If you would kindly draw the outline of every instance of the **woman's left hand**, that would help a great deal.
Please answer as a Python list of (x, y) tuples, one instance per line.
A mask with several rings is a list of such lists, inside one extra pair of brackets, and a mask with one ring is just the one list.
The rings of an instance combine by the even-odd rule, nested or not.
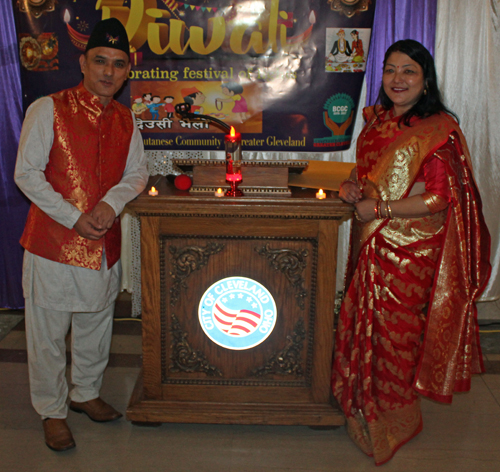
[(377, 200), (370, 198), (366, 198), (354, 204), (355, 208), (356, 208), (355, 213), (356, 218), (360, 221), (366, 223), (375, 219), (376, 218), (375, 207), (376, 203), (377, 205)]

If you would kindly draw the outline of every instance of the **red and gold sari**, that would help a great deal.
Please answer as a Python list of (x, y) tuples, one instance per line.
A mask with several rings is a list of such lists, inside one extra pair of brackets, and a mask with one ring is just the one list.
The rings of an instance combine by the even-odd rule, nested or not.
[(379, 465), (390, 459), (399, 447), (419, 433), (422, 427), (419, 394), (447, 403), (451, 402), (453, 391), (469, 391), (471, 375), (484, 371), (478, 336), (476, 307), (474, 303), (489, 278), (489, 235), (481, 211), (481, 201), (472, 175), (469, 155), (465, 140), (456, 122), (444, 113), (412, 121), (410, 127), (398, 125), (399, 117), (391, 118), (390, 113), (378, 108), (378, 118), (372, 107), (365, 110), (367, 123), (357, 142), (357, 173), (365, 197), (391, 201), (407, 197), (422, 168), (430, 158), (439, 158), (445, 166), (450, 199), (447, 209), (423, 218), (375, 220), (365, 224), (353, 221), (350, 260), (346, 276), (346, 291), (338, 323), (332, 381), (333, 392), (345, 414), (349, 434), (359, 447)]

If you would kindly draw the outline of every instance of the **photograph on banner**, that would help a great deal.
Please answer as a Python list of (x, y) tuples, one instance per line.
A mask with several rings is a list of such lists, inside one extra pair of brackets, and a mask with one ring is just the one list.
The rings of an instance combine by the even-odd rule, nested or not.
[(368, 53), (376, 0), (351, 1), (337, 0), (88, 0), (63, 0), (34, 3), (24, 0), (14, 5), (18, 34), (24, 109), (39, 97), (76, 86), (83, 79), (77, 59), (84, 53), (90, 33), (99, 20), (110, 17), (119, 19), (125, 27), (129, 37), (132, 68), (125, 86), (115, 98), (131, 109), (141, 132), (146, 149), (223, 150), (222, 128), (211, 123), (179, 116), (175, 111), (176, 104), (189, 103), (194, 114), (212, 117), (236, 128), (243, 136), (246, 150), (307, 152), (344, 150), (350, 146)]

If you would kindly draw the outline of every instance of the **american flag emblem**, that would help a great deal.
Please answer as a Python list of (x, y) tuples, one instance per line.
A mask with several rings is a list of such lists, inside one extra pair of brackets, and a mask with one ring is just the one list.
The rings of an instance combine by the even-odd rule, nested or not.
[(253, 333), (257, 328), (261, 319), (261, 314), (245, 309), (236, 310), (228, 308), (220, 301), (215, 304), (213, 311), (213, 315), (215, 323), (219, 328), (222, 331), (232, 336), (246, 336)]
[(211, 285), (200, 299), (198, 310), (199, 322), (205, 334), (215, 343), (227, 349), (238, 350), (250, 349), (258, 345), (267, 339), (274, 329), (277, 318), (276, 304), (273, 297), (267, 288), (258, 281), (245, 277), (235, 276), (222, 279)]

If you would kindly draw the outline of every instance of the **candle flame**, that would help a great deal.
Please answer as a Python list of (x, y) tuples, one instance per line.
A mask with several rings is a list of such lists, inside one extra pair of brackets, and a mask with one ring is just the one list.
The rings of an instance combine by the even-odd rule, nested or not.
[(220, 193), (218, 194), (222, 193), (222, 188), (218, 188), (217, 191), (217, 193)]
[(156, 192), (156, 188), (153, 186), (151, 189), (152, 192)]
[(236, 134), (235, 129), (233, 126), (231, 126), (230, 131), (230, 135), (231, 137), (235, 137)]
[(69, 23), (71, 18), (70, 14), (68, 9), (66, 9), (64, 15), (63, 20), (65, 23)]
[(319, 189), (319, 193), (318, 191), (319, 195), (323, 195), (324, 194), (323, 189)]

